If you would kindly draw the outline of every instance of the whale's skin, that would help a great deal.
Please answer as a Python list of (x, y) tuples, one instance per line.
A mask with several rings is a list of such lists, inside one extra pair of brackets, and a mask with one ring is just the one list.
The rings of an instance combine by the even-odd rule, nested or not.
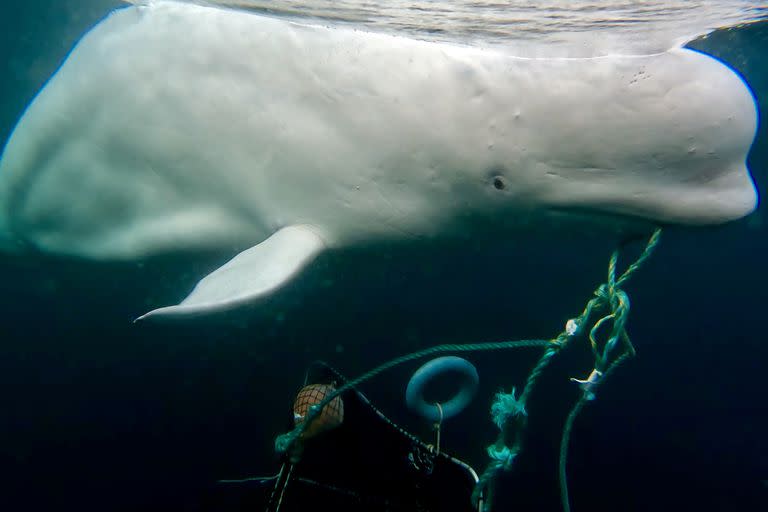
[(593, 213), (622, 222), (628, 217), (661, 224), (706, 225), (743, 218), (756, 207), (756, 192), (745, 161), (758, 124), (755, 103), (748, 86), (729, 67), (706, 55), (680, 47), (655, 55), (565, 59), (522, 58), (491, 50), (297, 22), (238, 11), (161, 0), (148, 5), (120, 8), (86, 34), (22, 116), (4, 150), (0, 164), (0, 237), (5, 248), (101, 260), (129, 260), (167, 252), (252, 247), (287, 225), (309, 225), (329, 248), (351, 246), (383, 239), (466, 236), (476, 221), (498, 229), (535, 229), (548, 214)]

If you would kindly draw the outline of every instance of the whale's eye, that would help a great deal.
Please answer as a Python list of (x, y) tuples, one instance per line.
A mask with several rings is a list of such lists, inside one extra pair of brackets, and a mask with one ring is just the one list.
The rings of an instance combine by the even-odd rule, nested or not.
[(506, 188), (506, 184), (503, 178), (498, 176), (493, 179), (493, 184), (494, 188), (498, 190), (502, 190)]

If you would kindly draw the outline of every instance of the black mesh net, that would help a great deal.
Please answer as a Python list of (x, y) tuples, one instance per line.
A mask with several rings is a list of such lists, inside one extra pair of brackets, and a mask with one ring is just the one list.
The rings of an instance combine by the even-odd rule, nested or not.
[[(393, 423), (374, 407), (362, 393), (352, 390), (342, 395), (339, 402), (332, 401), (317, 420), (344, 417), (341, 423), (316, 435), (306, 437), (299, 462), (292, 466), (286, 460), (279, 478), (225, 488), (231, 510), (273, 511), (290, 512), (318, 509), (339, 511), (392, 512), (466, 512), (478, 510), (472, 505), (471, 496), (476, 479), (473, 469), (445, 453), (436, 454), (422, 441)], [(323, 366), (326, 376), (324, 381), (314, 375), (309, 381), (318, 385), (297, 398), (293, 413), (304, 414), (309, 406), (323, 399), (332, 383), (341, 385), (343, 378), (330, 368)]]

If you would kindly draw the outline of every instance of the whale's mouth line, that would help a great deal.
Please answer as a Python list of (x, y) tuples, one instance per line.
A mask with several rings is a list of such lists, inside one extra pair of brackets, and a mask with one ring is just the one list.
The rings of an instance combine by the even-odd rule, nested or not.
[(592, 208), (576, 206), (558, 206), (548, 208), (547, 211), (551, 220), (561, 223), (565, 226), (576, 224), (589, 224), (609, 226), (615, 227), (619, 230), (633, 230), (638, 229), (650, 231), (657, 227), (663, 227), (670, 223), (637, 214), (611, 212)]

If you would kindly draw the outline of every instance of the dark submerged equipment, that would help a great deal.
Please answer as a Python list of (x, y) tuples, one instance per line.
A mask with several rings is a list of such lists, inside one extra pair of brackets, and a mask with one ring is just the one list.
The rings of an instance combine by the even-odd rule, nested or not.
[[(306, 384), (300, 391), (294, 406), (294, 425), (303, 425), (306, 417), (297, 418), (303, 408), (317, 417), (303, 430), (301, 440), (284, 453), (282, 466), (278, 474), (270, 477), (219, 481), (225, 484), (249, 484), (238, 487), (239, 496), (230, 499), (240, 501), (232, 507), (239, 510), (282, 512), (314, 510), (389, 512), (436, 512), (441, 511), (478, 512), (478, 505), (472, 503), (471, 496), (479, 477), (468, 464), (425, 442), (393, 422), (374, 406), (364, 394), (354, 387), (347, 387), (348, 381), (337, 371), (325, 363), (316, 362), (307, 373)], [(312, 429), (318, 420), (325, 426), (320, 429)], [(310, 394), (319, 400), (308, 406)], [(319, 409), (315, 407), (324, 400), (328, 401)]]
[[(347, 429), (351, 440), (358, 436), (358, 452), (352, 452), (353, 458), (342, 463), (346, 468), (371, 461), (368, 455), (372, 439), (380, 440), (372, 433), (349, 428), (348, 422), (328, 433), (328, 442), (305, 448), (305, 440), (313, 422), (323, 417), (325, 407), (341, 396), (351, 413), (360, 404), (361, 420), (366, 414), (378, 417), (379, 426), (388, 426), (379, 432), (383, 443), (392, 443), (386, 449), (398, 468), (402, 462), (400, 455), (406, 454), (410, 470), (405, 472), (382, 464), (372, 477), (349, 483), (351, 488), (362, 489), (370, 496), (375, 496), (379, 507), (372, 503), (364, 503), (361, 492), (335, 489), (358, 500), (355, 510), (428, 511), (478, 510), (485, 512), (490, 511), (494, 483), (500, 471), (512, 469), (522, 448), (528, 421), (527, 402), (543, 372), (558, 353), (573, 341), (587, 338), (595, 361), (585, 378), (569, 378), (581, 387), (581, 395), (567, 416), (561, 437), (558, 475), (563, 511), (570, 512), (566, 467), (571, 430), (576, 418), (585, 405), (596, 398), (597, 390), (618, 366), (636, 353), (626, 329), (630, 305), (629, 297), (621, 287), (651, 255), (660, 238), (661, 230), (657, 228), (647, 242), (642, 253), (623, 273), (617, 274), (618, 248), (610, 257), (606, 282), (597, 287), (581, 314), (567, 321), (563, 331), (553, 338), (469, 344), (449, 344), (436, 346), (405, 355), (385, 363), (350, 381), (346, 381), (336, 373), (338, 388), (327, 393), (318, 403), (307, 408), (306, 414), (292, 429), (275, 440), (276, 451), (288, 459), (278, 475), (267, 480), (277, 480), (268, 503), (268, 511), (289, 510), (280, 508), (286, 487), (294, 481), (330, 491), (331, 487), (311, 479), (312, 474), (327, 475), (330, 470), (326, 462), (334, 456), (321, 451), (343, 441), (330, 439)], [(436, 354), (542, 347), (544, 351), (526, 379), (520, 394), (513, 386), (509, 393), (501, 391), (496, 395), (491, 408), (491, 416), (499, 431), (496, 442), (487, 448), (490, 461), (479, 478), (468, 465), (439, 451), (439, 427), (444, 415), (442, 404), (437, 406), (437, 445), (427, 445), (390, 421), (357, 390), (358, 385), (400, 364)], [(319, 504), (338, 510), (349, 510), (311, 496), (310, 490), (296, 499), (305, 501), (305, 507)], [(470, 501), (461, 499), (469, 480), (473, 480)], [(429, 411), (428, 416), (432, 419), (434, 410), (417, 402), (417, 410)], [(293, 468), (302, 464), (301, 476), (293, 476)]]

